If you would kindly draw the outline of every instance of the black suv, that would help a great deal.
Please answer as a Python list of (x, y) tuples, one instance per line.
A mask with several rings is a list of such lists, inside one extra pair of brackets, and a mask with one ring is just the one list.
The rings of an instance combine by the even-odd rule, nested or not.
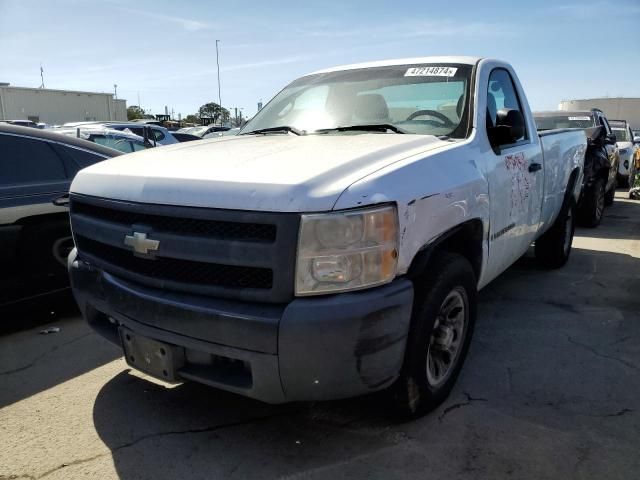
[(0, 124), (0, 273), (0, 305), (15, 299), (20, 285), (37, 283), (41, 280), (48, 285), (66, 282), (66, 256), (73, 245), (69, 225), (67, 201), (70, 184), (75, 174), (81, 169), (94, 163), (122, 154), (118, 151), (83, 140), (32, 128)]
[(600, 223), (604, 211), (604, 207), (613, 203), (617, 182), (617, 177), (620, 159), (616, 138), (607, 119), (602, 111), (597, 109), (585, 111), (556, 111), (534, 112), (535, 120), (539, 131), (555, 129), (577, 128), (585, 129), (588, 142), (587, 152), (585, 158), (583, 188), (578, 207), (578, 214), (582, 224), (591, 227), (596, 227)]

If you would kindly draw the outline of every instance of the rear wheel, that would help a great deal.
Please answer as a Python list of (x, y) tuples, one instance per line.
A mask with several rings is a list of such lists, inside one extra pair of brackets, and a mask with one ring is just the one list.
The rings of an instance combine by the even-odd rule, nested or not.
[(477, 290), (475, 274), (469, 262), (460, 255), (444, 252), (433, 254), (439, 256), (429, 266), (429, 273), (415, 285), (415, 297), (412, 323), (407, 343), (404, 365), (400, 377), (391, 388), (395, 409), (402, 417), (413, 418), (424, 414), (435, 408), (445, 400), (453, 387), (461, 369), (468, 350), (476, 318), (476, 295)]
[(28, 276), (67, 277), (66, 258), (73, 247), (73, 241), (68, 220), (56, 220), (51, 222), (38, 225), (25, 226), (22, 233), (22, 243), (19, 253), (22, 271)]
[(584, 226), (594, 228), (598, 226), (601, 222), (605, 206), (605, 183), (603, 179), (597, 179), (590, 192), (587, 193), (581, 204), (579, 213), (581, 222)]
[(605, 193), (604, 199), (604, 203), (606, 206), (610, 206), (614, 203), (615, 193), (617, 186), (617, 181), (615, 181), (614, 184), (609, 191)]
[(540, 264), (547, 268), (559, 268), (565, 265), (570, 255), (575, 229), (575, 207), (572, 201), (569, 206), (564, 207), (552, 227), (539, 238), (535, 243), (535, 255)]

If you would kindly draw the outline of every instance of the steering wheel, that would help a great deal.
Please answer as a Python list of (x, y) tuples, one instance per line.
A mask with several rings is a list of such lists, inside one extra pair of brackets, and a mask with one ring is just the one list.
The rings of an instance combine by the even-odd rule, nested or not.
[(448, 117), (441, 113), (437, 111), (431, 110), (420, 110), (413, 113), (407, 117), (406, 122), (412, 120), (419, 116), (429, 115), (443, 122), (443, 126), (448, 127), (454, 127), (456, 126)]

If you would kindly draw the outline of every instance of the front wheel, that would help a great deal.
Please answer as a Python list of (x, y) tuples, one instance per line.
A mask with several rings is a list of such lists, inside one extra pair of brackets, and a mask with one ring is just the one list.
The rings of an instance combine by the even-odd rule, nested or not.
[(446, 399), (454, 385), (466, 357), (475, 324), (476, 314), (477, 290), (475, 274), (469, 262), (462, 256), (446, 252), (436, 252), (437, 257), (428, 267), (429, 273), (423, 278), (415, 283), (415, 297), (411, 328), (407, 342), (404, 363), (400, 377), (391, 388), (395, 409), (402, 417), (413, 418), (420, 416), (434, 409)]
[(573, 202), (568, 206), (563, 208), (552, 227), (539, 238), (535, 241), (535, 255), (540, 264), (547, 268), (555, 269), (564, 266), (568, 260), (571, 252), (573, 238), (575, 231), (575, 209)]

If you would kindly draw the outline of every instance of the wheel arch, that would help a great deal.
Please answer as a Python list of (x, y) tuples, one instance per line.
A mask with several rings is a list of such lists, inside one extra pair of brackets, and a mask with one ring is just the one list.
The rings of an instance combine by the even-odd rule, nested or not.
[(483, 254), (484, 226), (482, 220), (478, 218), (474, 218), (466, 221), (441, 234), (433, 240), (422, 247), (416, 254), (413, 259), (407, 272), (407, 277), (412, 280), (419, 279), (426, 271), (433, 258), (433, 254), (439, 251), (445, 251), (459, 254), (466, 258), (470, 263), (478, 280), (482, 274)]

